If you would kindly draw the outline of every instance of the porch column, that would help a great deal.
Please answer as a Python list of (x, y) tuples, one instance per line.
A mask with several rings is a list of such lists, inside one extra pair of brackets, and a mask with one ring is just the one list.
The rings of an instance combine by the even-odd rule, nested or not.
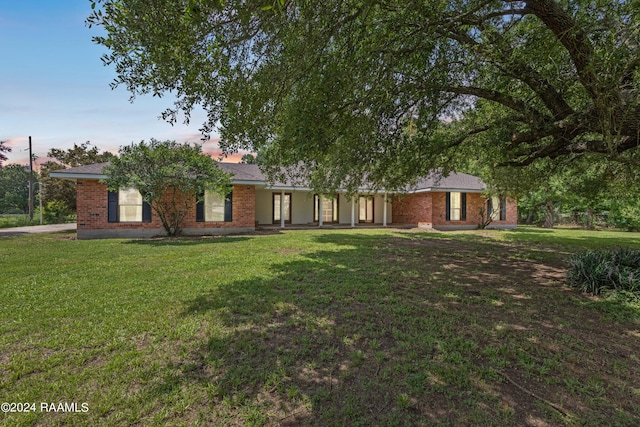
[(354, 196), (351, 200), (351, 226), (352, 228), (355, 227), (355, 198)]
[(281, 190), (280, 209), (280, 223), (281, 228), (285, 228), (285, 194), (284, 189), (282, 192)]
[(318, 210), (319, 210), (318, 215), (319, 223), (319, 227), (322, 227), (323, 225), (323, 196), (321, 195), (318, 196), (319, 203)]
[(385, 191), (383, 199), (383, 227), (386, 227), (387, 225), (387, 194)]

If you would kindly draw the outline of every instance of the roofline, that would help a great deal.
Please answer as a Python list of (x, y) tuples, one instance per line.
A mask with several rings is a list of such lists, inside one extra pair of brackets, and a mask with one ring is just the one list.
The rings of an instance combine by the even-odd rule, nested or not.
[[(409, 190), (387, 191), (383, 189), (375, 190), (364, 188), (358, 188), (357, 193), (384, 194), (392, 194), (396, 193), (405, 194), (414, 194), (428, 192), (453, 192), (476, 193), (482, 193), (486, 189), (451, 188), (429, 187), (425, 188)], [(267, 181), (253, 180), (232, 180), (231, 185), (263, 185), (267, 190), (282, 191), (315, 191), (308, 187), (303, 187), (275, 185), (269, 185)], [(96, 180), (107, 179), (107, 175), (103, 174), (68, 173), (63, 170), (50, 171), (50, 176), (57, 178), (67, 179), (71, 180), (78, 179), (85, 179)]]
[(98, 180), (107, 178), (107, 175), (101, 174), (97, 174), (75, 173), (66, 173), (62, 170), (57, 171), (51, 171), (49, 175), (56, 178), (73, 179), (93, 179)]
[(428, 192), (454, 192), (475, 193), (481, 193), (487, 189), (477, 189), (459, 188), (431, 187), (426, 188), (411, 190), (404, 191), (403, 194), (414, 194)]
[[(309, 187), (295, 186), (288, 186), (274, 185), (272, 186), (264, 182), (265, 190), (284, 191), (307, 191), (311, 192), (316, 190)], [(375, 190), (364, 188), (358, 188), (357, 193), (383, 194), (385, 193), (392, 194), (392, 192), (388, 192), (382, 189), (380, 190)], [(336, 191), (344, 193), (347, 191), (343, 189), (339, 189)]]

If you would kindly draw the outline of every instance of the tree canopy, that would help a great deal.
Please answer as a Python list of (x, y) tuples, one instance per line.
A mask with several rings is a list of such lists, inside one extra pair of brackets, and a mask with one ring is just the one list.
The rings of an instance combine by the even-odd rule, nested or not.
[(14, 164), (10, 164), (0, 169), (0, 213), (21, 213), (28, 212), (29, 208), (29, 169), (22, 165)]
[(157, 213), (168, 236), (174, 236), (180, 233), (182, 223), (188, 213), (194, 206), (195, 201), (203, 196), (206, 188), (224, 196), (229, 192), (230, 176), (221, 170), (212, 158), (202, 153), (200, 145), (180, 144), (174, 141), (160, 141), (153, 139), (148, 143), (142, 142), (121, 147), (118, 157), (113, 158), (103, 171), (107, 176), (106, 182), (110, 191), (117, 191), (123, 188), (134, 188), (139, 191), (144, 201), (149, 203), (153, 211)]
[(10, 147), (6, 145), (6, 141), (0, 141), (0, 168), (1, 170), (3, 166), (3, 162), (7, 160), (9, 158), (3, 153), (7, 152), (11, 152), (11, 147)]
[(97, 146), (91, 146), (91, 143), (88, 141), (79, 145), (74, 143), (73, 147), (65, 150), (63, 149), (53, 148), (48, 151), (47, 156), (54, 159), (46, 162), (41, 166), (41, 178), (43, 185), (43, 202), (48, 205), (54, 202), (64, 210), (71, 212), (76, 211), (76, 189), (74, 183), (70, 181), (50, 178), (51, 171), (92, 164), (107, 162), (116, 156), (107, 151), (100, 152)]
[(558, 160), (598, 152), (610, 160), (638, 149), (640, 130), (640, 16), (637, 2), (620, 0), (525, 0), (426, 0), (215, 1), (193, 0), (150, 2), (128, 0), (93, 0), (94, 12), (88, 19), (89, 24), (102, 26), (107, 34), (94, 40), (110, 50), (102, 59), (118, 73), (113, 86), (124, 85), (133, 95), (175, 93), (178, 101), (163, 114), (170, 122), (199, 104), (209, 113), (202, 129), (206, 135), (218, 125), (225, 151), (244, 149), (263, 153), (266, 166), (297, 165), (297, 170), (310, 175), (315, 188), (357, 187), (364, 178), (375, 185), (393, 189), (437, 167), (446, 172), (456, 167), (458, 160), (486, 150), (496, 165), (526, 166), (540, 159)]

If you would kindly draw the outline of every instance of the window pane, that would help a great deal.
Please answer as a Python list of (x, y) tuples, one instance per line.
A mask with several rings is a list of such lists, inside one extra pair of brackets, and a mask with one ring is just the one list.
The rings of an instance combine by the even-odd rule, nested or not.
[(205, 214), (205, 221), (224, 221), (225, 198), (218, 194), (207, 189), (205, 192), (204, 204)]
[(450, 192), (450, 220), (460, 220), (461, 216), (461, 192)]
[(281, 217), (280, 216), (280, 203), (281, 195), (277, 194), (274, 194), (273, 199), (273, 216), (275, 221), (280, 221)]
[(142, 205), (137, 206), (133, 206), (121, 205), (119, 208), (119, 222), (142, 222)]
[(285, 194), (284, 201), (284, 213), (285, 221), (290, 221), (290, 211), (291, 199), (291, 195), (289, 194)]
[(119, 205), (142, 205), (142, 198), (140, 193), (136, 189), (130, 188), (121, 188), (118, 193), (118, 201)]
[(373, 197), (367, 196), (361, 196), (359, 199), (359, 221), (364, 222), (373, 222)]
[(323, 199), (322, 204), (322, 214), (323, 222), (333, 222), (337, 221), (337, 199)]
[(130, 188), (121, 188), (118, 193), (119, 219), (120, 222), (142, 222), (142, 196), (136, 189)]
[[(281, 219), (281, 203), (282, 195), (273, 193), (273, 217), (275, 222), (279, 222)], [(284, 216), (285, 222), (290, 222), (291, 198), (291, 194), (285, 193), (284, 198)]]
[(500, 218), (500, 213), (501, 207), (500, 198), (494, 195), (491, 199), (492, 212), (491, 217), (494, 221)]

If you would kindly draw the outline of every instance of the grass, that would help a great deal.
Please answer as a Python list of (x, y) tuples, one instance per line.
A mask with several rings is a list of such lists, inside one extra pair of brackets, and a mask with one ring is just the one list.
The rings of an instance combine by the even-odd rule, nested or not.
[[(30, 220), (27, 214), (0, 214), (0, 228), (6, 228), (27, 226), (40, 225), (39, 213), (38, 209), (34, 214), (34, 219)], [(61, 222), (75, 222), (75, 214), (72, 216), (70, 216)], [(47, 221), (44, 217), (43, 224), (57, 223), (55, 222)]]
[(0, 238), (0, 402), (86, 402), (88, 413), (39, 412), (0, 414), (2, 425), (385, 425), (636, 425), (640, 424), (640, 305), (636, 300), (586, 296), (566, 286), (564, 271), (567, 256), (579, 250), (616, 246), (640, 247), (639, 234), (522, 228), (516, 231), (431, 232), (386, 230), (316, 230), (216, 238), (76, 241), (70, 233)]

